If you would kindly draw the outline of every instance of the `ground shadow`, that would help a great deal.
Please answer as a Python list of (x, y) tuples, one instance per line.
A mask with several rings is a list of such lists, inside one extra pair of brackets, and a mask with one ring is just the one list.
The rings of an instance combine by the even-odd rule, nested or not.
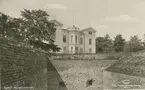
[(49, 59), (47, 61), (47, 90), (67, 90), (67, 88), (64, 81), (62, 79), (56, 69), (53, 65)]

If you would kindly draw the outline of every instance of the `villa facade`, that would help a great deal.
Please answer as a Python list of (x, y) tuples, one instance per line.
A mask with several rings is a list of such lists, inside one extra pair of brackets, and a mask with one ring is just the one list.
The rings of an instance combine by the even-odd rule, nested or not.
[(59, 46), (61, 49), (59, 53), (95, 53), (95, 36), (96, 30), (94, 30), (94, 29), (90, 27), (91, 28), (88, 28), (81, 30), (77, 27), (75, 26), (70, 27), (66, 29), (64, 29), (62, 28), (63, 24), (62, 24), (57, 21), (53, 21), (56, 25), (57, 27), (55, 37), (55, 44)]

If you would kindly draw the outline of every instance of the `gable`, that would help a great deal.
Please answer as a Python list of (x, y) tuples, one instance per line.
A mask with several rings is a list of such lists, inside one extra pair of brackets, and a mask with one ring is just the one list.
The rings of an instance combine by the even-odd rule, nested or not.
[(80, 31), (82, 32), (91, 31), (95, 33), (97, 31), (91, 27), (90, 27), (82, 30)]

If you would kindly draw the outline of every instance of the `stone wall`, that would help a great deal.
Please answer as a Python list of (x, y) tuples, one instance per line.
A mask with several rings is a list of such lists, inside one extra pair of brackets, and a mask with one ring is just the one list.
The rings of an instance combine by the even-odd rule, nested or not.
[(106, 89), (145, 89), (145, 78), (143, 78), (135, 76), (128, 75), (119, 73), (116, 73), (108, 71), (104, 71), (103, 74), (103, 88)]
[(67, 89), (68, 90), (102, 90), (103, 86), (103, 70), (105, 69), (116, 62), (116, 60), (52, 60), (52, 64), (54, 65), (62, 79), (66, 85)]
[[(15, 44), (14, 43), (7, 40), (3, 39), (0, 38), (0, 63), (1, 67), (0, 68), (1, 76), (0, 81), (1, 79), (1, 84), (2, 90), (5, 88), (3, 87), (15, 86), (19, 85), (21, 86), (25, 86), (25, 85), (29, 86), (30, 82), (26, 81), (28, 78), (28, 77), (33, 75), (42, 69), (46, 68), (46, 57), (43, 53), (34, 51), (25, 47), (21, 47)], [(23, 83), (21, 82), (22, 80), (23, 82)]]
[(52, 54), (52, 55), (51, 59), (54, 60), (117, 60), (121, 57), (123, 56), (122, 53), (113, 54), (115, 53), (111, 54)]

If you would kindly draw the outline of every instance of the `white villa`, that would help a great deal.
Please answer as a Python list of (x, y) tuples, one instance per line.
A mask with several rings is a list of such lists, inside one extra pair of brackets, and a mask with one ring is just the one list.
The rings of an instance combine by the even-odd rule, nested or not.
[(56, 25), (57, 26), (55, 38), (55, 43), (57, 46), (58, 44), (61, 49), (62, 50), (58, 53), (95, 53), (95, 36), (96, 30), (94, 30), (94, 29), (90, 27), (91, 28), (88, 28), (81, 30), (77, 27), (75, 26), (70, 27), (66, 29), (63, 29), (62, 26), (64, 25), (59, 22), (55, 20), (51, 21), (54, 22)]

